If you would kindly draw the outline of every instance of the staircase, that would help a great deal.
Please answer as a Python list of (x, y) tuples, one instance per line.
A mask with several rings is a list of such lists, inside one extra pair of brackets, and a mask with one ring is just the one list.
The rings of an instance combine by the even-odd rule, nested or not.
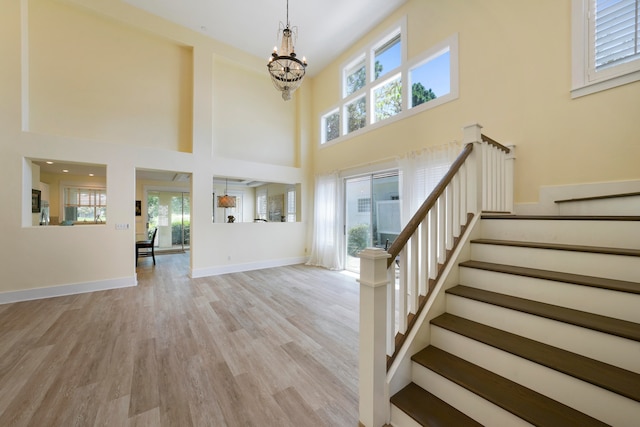
[(476, 226), (481, 228), (470, 243), (470, 260), (458, 264), (458, 284), (446, 290), (444, 313), (432, 319), (429, 326), (429, 345), (412, 356), (411, 383), (391, 397), (391, 422), (392, 426), (509, 426), (528, 425), (551, 426), (640, 426), (640, 217), (528, 217), (484, 214)]

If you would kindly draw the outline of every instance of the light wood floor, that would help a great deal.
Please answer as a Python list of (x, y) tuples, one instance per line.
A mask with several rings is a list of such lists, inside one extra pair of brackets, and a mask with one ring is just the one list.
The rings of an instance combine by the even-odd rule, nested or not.
[(358, 285), (354, 278), (314, 267), (295, 266), (198, 279), (188, 278), (188, 254), (158, 256), (155, 269), (150, 258), (140, 259), (138, 271), (139, 287), (4, 305), (0, 305), (0, 426), (279, 426), (358, 426)]

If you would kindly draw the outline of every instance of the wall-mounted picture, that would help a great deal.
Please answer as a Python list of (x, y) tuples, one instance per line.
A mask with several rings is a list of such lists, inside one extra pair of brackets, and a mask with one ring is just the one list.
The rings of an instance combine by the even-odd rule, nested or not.
[(41, 207), (41, 191), (39, 190), (32, 189), (32, 213), (40, 213)]
[(135, 216), (141, 216), (141, 202), (140, 200), (136, 200), (135, 203)]

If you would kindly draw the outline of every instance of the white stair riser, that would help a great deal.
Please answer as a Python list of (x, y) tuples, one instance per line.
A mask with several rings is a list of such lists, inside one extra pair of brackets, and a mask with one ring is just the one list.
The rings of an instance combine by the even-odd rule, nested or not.
[(636, 249), (640, 249), (640, 221), (634, 221), (545, 220), (487, 220), (481, 220), (481, 234), (483, 238), (566, 244)]
[(492, 347), (439, 327), (431, 325), (431, 343), (435, 346), (530, 389), (549, 397), (597, 419), (616, 426), (632, 425), (640, 419), (640, 403), (554, 370)]
[(547, 344), (557, 347), (636, 372), (640, 374), (640, 342), (627, 339), (525, 313), (449, 294), (446, 299), (446, 312)]
[(506, 427), (529, 426), (531, 425), (520, 418), (494, 404), (470, 391), (452, 382), (436, 373), (413, 362), (412, 367), (412, 376), (413, 382), (459, 410), (480, 423), (487, 426)]
[(406, 413), (392, 404), (391, 407), (391, 425), (395, 427), (423, 427), (418, 423)]
[(474, 243), (471, 247), (471, 256), (473, 260), (555, 271), (636, 282), (640, 282), (640, 257), (625, 256), (558, 250), (528, 248)]
[(640, 323), (640, 294), (633, 294), (592, 287), (496, 272), (472, 268), (460, 267), (459, 284), (467, 286), (560, 306), (624, 320)]

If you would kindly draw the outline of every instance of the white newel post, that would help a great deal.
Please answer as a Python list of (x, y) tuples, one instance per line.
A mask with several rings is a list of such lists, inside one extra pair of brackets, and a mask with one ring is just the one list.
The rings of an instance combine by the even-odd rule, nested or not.
[(387, 287), (389, 283), (387, 273), (387, 261), (390, 256), (387, 252), (379, 248), (367, 248), (360, 253), (360, 280), (359, 357), (359, 419), (361, 424), (366, 427), (382, 427), (389, 419), (390, 406), (388, 392), (386, 384), (386, 367)]
[(463, 145), (470, 143), (474, 144), (473, 150), (470, 155), (469, 167), (467, 173), (467, 211), (476, 214), (482, 211), (483, 207), (483, 157), (482, 136), (481, 132), (482, 126), (478, 124), (471, 124), (463, 128)]

